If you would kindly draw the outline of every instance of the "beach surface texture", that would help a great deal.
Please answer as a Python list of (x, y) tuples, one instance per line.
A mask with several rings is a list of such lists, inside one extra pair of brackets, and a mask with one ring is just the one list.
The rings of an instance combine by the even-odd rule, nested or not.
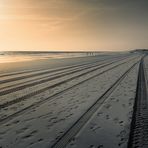
[(76, 56), (60, 56), (60, 55), (52, 57), (45, 55), (40, 58), (39, 54), (30, 60), (21, 60), (13, 62), (12, 61), (0, 63), (0, 148), (119, 148), (132, 148), (136, 147), (140, 148), (144, 148), (148, 147), (148, 120), (147, 116), (148, 110), (147, 90), (148, 74), (148, 56), (144, 53), (138, 52), (106, 53), (90, 53), (84, 54), (80, 53)]

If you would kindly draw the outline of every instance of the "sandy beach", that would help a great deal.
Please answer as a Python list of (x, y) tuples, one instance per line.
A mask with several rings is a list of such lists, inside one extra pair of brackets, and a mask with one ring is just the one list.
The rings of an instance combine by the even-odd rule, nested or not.
[(135, 52), (135, 53), (126, 52), (121, 54), (114, 53), (112, 54), (102, 54), (93, 56), (62, 58), (44, 59), (0, 64), (0, 115), (0, 147), (5, 148), (65, 148), (115, 148), (120, 147), (124, 148), (128, 146), (133, 119), (133, 115), (138, 82), (140, 83), (138, 78), (140, 69), (142, 66), (145, 72), (143, 76), (145, 79), (144, 83), (147, 83), (148, 65), (148, 58), (142, 53)]
[(0, 148), (148, 148), (148, 0), (0, 0)]

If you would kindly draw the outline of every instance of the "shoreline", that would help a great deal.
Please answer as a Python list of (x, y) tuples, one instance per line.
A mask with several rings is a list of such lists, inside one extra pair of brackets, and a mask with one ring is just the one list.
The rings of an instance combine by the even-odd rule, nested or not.
[[(82, 64), (84, 62), (90, 61), (88, 60), (91, 59), (98, 59), (98, 57), (102, 57), (102, 55), (98, 55), (96, 56), (91, 56), (75, 57), (59, 58), (40, 59), (36, 59), (29, 61), (30, 60), (26, 61), (22, 61), (6, 63), (0, 63), (0, 74), (4, 73), (8, 73), (17, 71), (34, 70), (45, 69), (49, 69), (61, 67), (66, 66), (73, 64), (78, 64), (81, 59)], [(103, 56), (107, 56), (109, 55), (105, 55)]]

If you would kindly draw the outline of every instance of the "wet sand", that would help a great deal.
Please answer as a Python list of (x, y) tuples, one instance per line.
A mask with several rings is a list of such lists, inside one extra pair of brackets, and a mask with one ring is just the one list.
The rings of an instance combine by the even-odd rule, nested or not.
[(56, 58), (52, 59), (48, 58), (50, 59), (43, 59), (27, 61), (11, 62), (4, 63), (0, 63), (0, 73), (14, 72), (18, 71), (31, 70), (46, 69), (62, 67), (72, 65), (82, 63), (80, 64), (85, 63), (87, 63), (87, 61), (90, 62), (94, 60), (98, 60), (96, 59), (101, 58), (108, 56), (108, 55), (101, 56), (97, 55), (99, 56), (90, 57), (88, 56), (87, 58), (85, 57), (66, 58), (60, 58), (62, 59)]

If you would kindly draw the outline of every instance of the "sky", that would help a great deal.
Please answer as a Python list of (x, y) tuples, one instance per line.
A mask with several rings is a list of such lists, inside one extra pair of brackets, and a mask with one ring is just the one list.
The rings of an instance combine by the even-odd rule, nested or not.
[(144, 48), (148, 48), (148, 0), (0, 0), (0, 51), (11, 50), (41, 50), (62, 51), (60, 50), (68, 51), (77, 51), (110, 50), (126, 50)]

